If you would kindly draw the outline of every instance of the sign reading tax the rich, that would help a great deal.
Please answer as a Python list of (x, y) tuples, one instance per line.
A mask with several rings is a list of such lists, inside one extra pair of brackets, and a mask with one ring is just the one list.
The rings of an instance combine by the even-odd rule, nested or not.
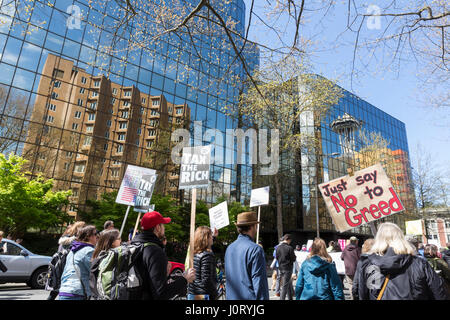
[(404, 210), (404, 207), (394, 189), (381, 164), (378, 164), (356, 172), (351, 176), (346, 176), (327, 182), (320, 184), (319, 187), (336, 229), (341, 232), (357, 227), (375, 220), (381, 219)]
[(152, 175), (144, 175), (140, 178), (140, 182), (138, 186), (138, 191), (135, 202), (134, 211), (138, 211), (145, 212), (150, 209), (150, 203), (155, 184), (157, 177), (156, 173)]
[(196, 147), (187, 147), (183, 148), (183, 153), (181, 161), (179, 189), (204, 188), (208, 187), (209, 182), (210, 166), (210, 162), (211, 146), (200, 146)]

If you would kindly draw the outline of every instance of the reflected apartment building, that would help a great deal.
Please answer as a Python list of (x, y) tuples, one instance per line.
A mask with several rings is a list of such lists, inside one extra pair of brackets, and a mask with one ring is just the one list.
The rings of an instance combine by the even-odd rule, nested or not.
[[(235, 40), (248, 66), (244, 68), (226, 34), (211, 28), (211, 36), (196, 37), (195, 41), (186, 35), (179, 37), (168, 34), (144, 46), (130, 46), (131, 29), (127, 29), (117, 37), (116, 16), (121, 4), (112, 1), (102, 2), (78, 0), (73, 2), (59, 1), (42, 2), (36, 1), (19, 2), (8, 4), (9, 10), (0, 10), (0, 56), (0, 115), (2, 123), (12, 123), (16, 130), (11, 134), (3, 136), (4, 153), (13, 152), (26, 158), (33, 177), (41, 173), (54, 180), (55, 189), (73, 190), (72, 209), (76, 211), (78, 205), (105, 192), (118, 189), (126, 166), (132, 164), (148, 167), (159, 172), (155, 193), (168, 194), (188, 203), (191, 196), (190, 191), (181, 192), (177, 190), (178, 181), (177, 168), (171, 161), (170, 152), (175, 141), (170, 141), (175, 128), (189, 128), (197, 121), (201, 122), (203, 130), (218, 129), (224, 136), (227, 129), (239, 128), (239, 118), (225, 114), (225, 108), (238, 105), (246, 72), (252, 72), (259, 66), (259, 48), (244, 40), (246, 7), (243, 0), (233, 0), (219, 3), (224, 20), (234, 22), (236, 34), (243, 35)], [(224, 193), (233, 201), (249, 201), (252, 181), (252, 164), (229, 164), (213, 163), (211, 167), (211, 185), (197, 193), (197, 198), (212, 206)], [(84, 16), (78, 28), (68, 28), (67, 23), (72, 17), (67, 8), (72, 5), (80, 8)], [(207, 145), (213, 143), (204, 136), (198, 139), (191, 136), (191, 144)], [(234, 146), (223, 151), (229, 154), (238, 154)], [(10, 112), (16, 104), (22, 106), (21, 112)], [(142, 17), (151, 21), (151, 14), (142, 11)]]
[(171, 139), (171, 132), (177, 128), (189, 128), (190, 118), (190, 108), (186, 105), (175, 105), (167, 101), (164, 95), (152, 96), (141, 92), (134, 86), (125, 87), (113, 82), (103, 75), (93, 76), (82, 69), (74, 66), (73, 61), (49, 54), (44, 65), (23, 151), (23, 156), (28, 160), (29, 170), (35, 174), (41, 172), (47, 177), (55, 179), (55, 188), (64, 190), (71, 189), (73, 193), (69, 213), (75, 215), (75, 206), (81, 207), (86, 199), (97, 199), (100, 194), (118, 189), (127, 164), (149, 167), (158, 171), (159, 177), (155, 191), (178, 197), (178, 180), (177, 167), (170, 161)]

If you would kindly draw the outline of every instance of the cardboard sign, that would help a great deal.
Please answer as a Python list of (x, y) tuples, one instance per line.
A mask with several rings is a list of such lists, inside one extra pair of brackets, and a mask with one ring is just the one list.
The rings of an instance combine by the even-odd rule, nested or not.
[(269, 204), (269, 193), (270, 187), (268, 186), (266, 187), (251, 190), (250, 208), (251, 207), (265, 205)]
[(143, 175), (140, 180), (140, 183), (138, 187), (138, 193), (135, 200), (134, 211), (141, 212), (145, 212), (149, 211), (150, 207), (150, 203), (155, 184), (157, 177), (156, 173), (153, 175)]
[(218, 230), (229, 225), (230, 224), (229, 219), (227, 204), (227, 202), (225, 201), (216, 206), (209, 209), (209, 213), (210, 223), (211, 229), (217, 228), (216, 229)]
[(343, 232), (370, 222), (381, 219), (404, 210), (405, 209), (380, 163), (362, 170), (355, 172), (353, 176), (345, 176), (328, 182), (322, 183), (319, 187), (334, 224), (339, 232)]
[(348, 240), (344, 239), (338, 239), (338, 242), (342, 251), (344, 250), (346, 246), (346, 241)]
[(141, 177), (145, 175), (156, 176), (156, 171), (152, 169), (145, 168), (131, 165), (128, 165), (125, 173), (118, 193), (116, 199), (116, 203), (123, 204), (130, 206), (134, 206), (136, 198), (139, 192), (139, 186), (141, 182)]
[(422, 220), (415, 220), (411, 221), (407, 221), (405, 222), (406, 228), (406, 234), (409, 235), (422, 235), (423, 233), (422, 224)]
[(209, 182), (210, 168), (210, 164), (211, 146), (200, 146), (198, 147), (187, 147), (183, 148), (183, 153), (181, 163), (180, 174), (179, 189), (204, 188), (208, 187)]

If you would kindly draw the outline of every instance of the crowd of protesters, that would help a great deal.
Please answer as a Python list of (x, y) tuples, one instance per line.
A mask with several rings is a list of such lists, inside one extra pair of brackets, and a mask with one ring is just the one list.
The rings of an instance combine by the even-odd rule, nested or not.
[[(303, 245), (291, 246), (293, 238), (290, 234), (284, 235), (274, 249), (271, 267), (273, 271), (271, 288), (281, 300), (344, 300), (344, 287), (348, 288), (351, 300), (448, 300), (450, 296), (450, 244), (440, 252), (434, 244), (422, 244), (412, 237), (405, 237), (401, 229), (395, 224), (387, 222), (379, 225), (375, 238), (367, 239), (360, 248), (357, 237), (350, 237), (343, 249), (337, 241), (330, 241), (327, 246), (323, 239), (316, 237), (308, 249)], [(68, 227), (58, 242), (58, 251), (67, 253), (65, 264), (60, 280), (60, 286), (50, 292), (48, 299), (71, 300), (100, 299), (96, 288), (99, 266), (104, 253), (124, 245), (145, 245), (135, 264), (136, 269), (142, 280), (142, 290), (130, 295), (129, 299), (166, 300), (178, 296), (185, 296), (190, 300), (214, 300), (218, 298), (217, 263), (212, 247), (218, 231), (205, 226), (198, 227), (194, 233), (193, 266), (177, 277), (169, 277), (171, 266), (165, 251), (166, 240), (164, 226), (172, 221), (155, 211), (145, 213), (140, 222), (140, 231), (123, 243), (113, 221), (106, 221), (102, 232), (98, 231), (95, 226), (79, 221)], [(258, 221), (255, 212), (243, 212), (238, 215), (236, 223), (238, 238), (228, 246), (225, 253), (226, 300), (266, 300), (270, 299), (265, 253), (261, 245), (255, 243)], [(340, 278), (330, 253), (338, 253), (345, 267), (344, 280)], [(306, 259), (299, 265), (296, 255), (299, 251), (305, 253)]]
[[(296, 300), (344, 300), (344, 286), (348, 288), (350, 300), (450, 300), (450, 271), (448, 260), (450, 253), (450, 243), (440, 253), (436, 245), (428, 244), (424, 246), (412, 237), (405, 237), (401, 229), (395, 224), (386, 222), (380, 225), (375, 238), (369, 238), (359, 247), (357, 238), (353, 236), (349, 238), (346, 245), (342, 250), (338, 242), (330, 241), (327, 248), (324, 240), (316, 238), (309, 249), (309, 253), (302, 265), (296, 277), (295, 295)], [(343, 260), (345, 268), (343, 282), (337, 273), (335, 263), (328, 253), (343, 251), (339, 257)], [(271, 266), (274, 270), (274, 274), (278, 274), (275, 260)], [(292, 281), (280, 279), (280, 284), (282, 288), (284, 283)], [(274, 252), (274, 259), (280, 256)], [(280, 244), (274, 250), (279, 251)], [(272, 290), (279, 287), (272, 286)]]

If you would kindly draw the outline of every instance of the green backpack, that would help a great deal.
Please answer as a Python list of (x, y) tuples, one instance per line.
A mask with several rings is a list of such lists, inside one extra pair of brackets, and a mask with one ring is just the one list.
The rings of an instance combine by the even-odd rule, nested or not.
[(123, 245), (116, 248), (101, 252), (99, 256), (98, 273), (96, 281), (96, 287), (98, 295), (97, 299), (102, 300), (129, 300), (131, 294), (139, 293), (142, 289), (142, 279), (135, 267), (135, 263), (142, 255), (144, 248), (150, 245), (158, 245), (154, 243), (150, 242), (138, 245)]

